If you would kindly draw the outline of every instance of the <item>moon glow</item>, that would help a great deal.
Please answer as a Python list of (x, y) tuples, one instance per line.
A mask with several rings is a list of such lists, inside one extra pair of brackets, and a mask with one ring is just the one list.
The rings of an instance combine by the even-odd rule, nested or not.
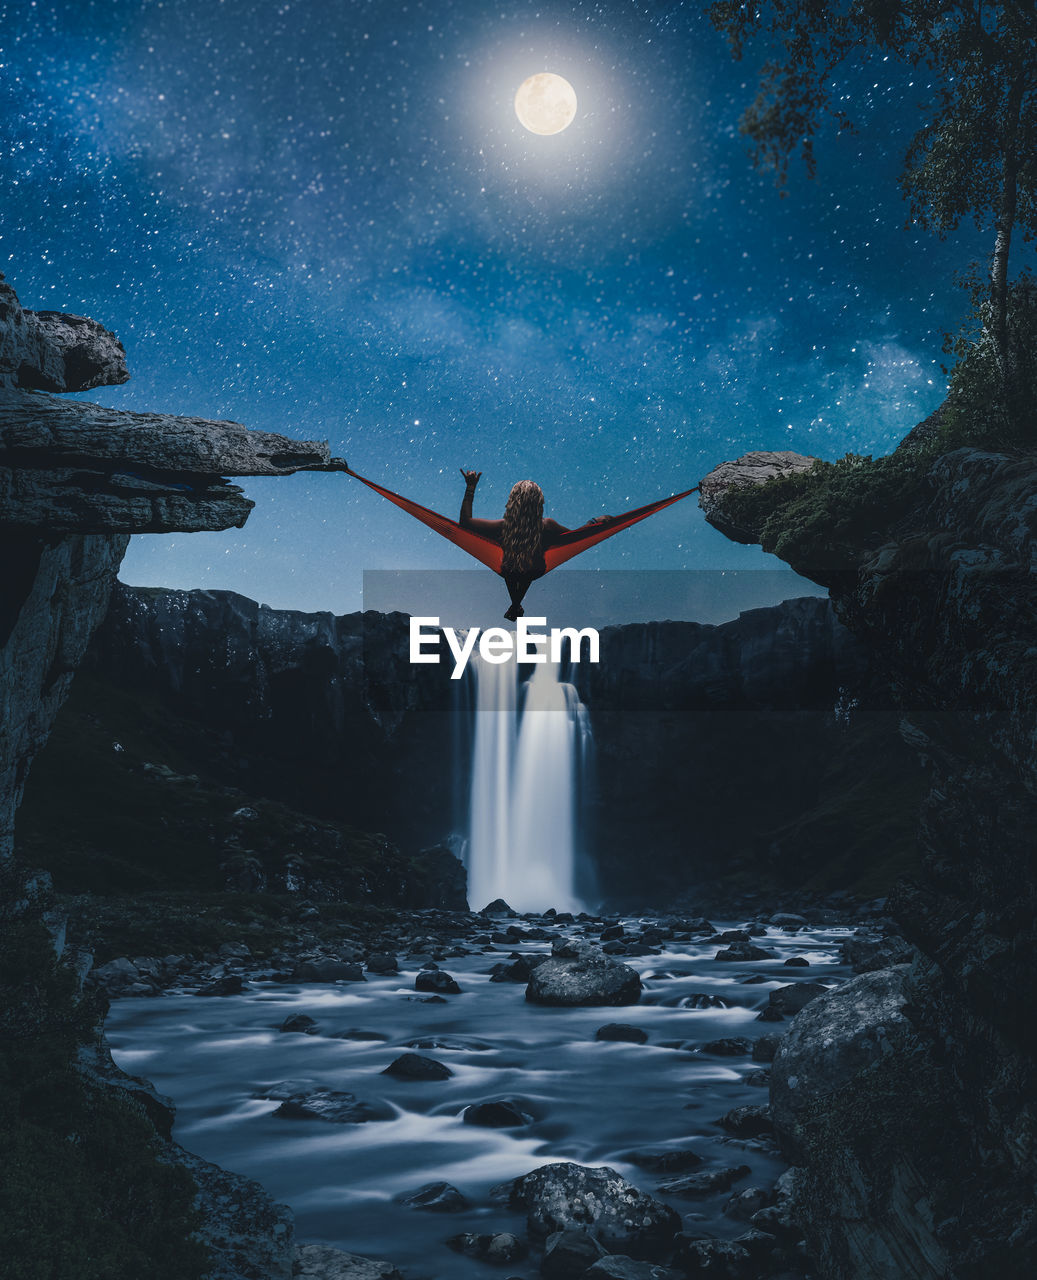
[(516, 114), (520, 122), (527, 130), (540, 135), (552, 135), (561, 132), (571, 124), (577, 109), (577, 98), (572, 85), (564, 78), (556, 74), (544, 72), (528, 77), (520, 86), (516, 94), (514, 103)]

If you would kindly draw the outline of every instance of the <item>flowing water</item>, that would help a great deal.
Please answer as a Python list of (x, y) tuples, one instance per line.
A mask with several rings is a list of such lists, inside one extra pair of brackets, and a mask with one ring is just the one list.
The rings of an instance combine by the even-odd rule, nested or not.
[[(522, 1216), (490, 1204), (489, 1187), (555, 1160), (610, 1166), (650, 1193), (659, 1179), (627, 1160), (632, 1148), (690, 1146), (703, 1157), (702, 1170), (747, 1163), (753, 1172), (734, 1187), (772, 1186), (784, 1163), (763, 1144), (730, 1139), (714, 1122), (733, 1107), (767, 1101), (767, 1089), (750, 1080), (762, 1069), (747, 1056), (719, 1057), (701, 1052), (701, 1044), (718, 1038), (781, 1033), (785, 1026), (754, 1020), (772, 988), (798, 978), (829, 983), (848, 976), (837, 956), (848, 929), (825, 928), (755, 939), (778, 957), (749, 964), (715, 961), (715, 942), (670, 942), (660, 954), (622, 959), (640, 971), (646, 986), (640, 1005), (623, 1008), (545, 1008), (526, 1003), (522, 984), (490, 983), (487, 971), (513, 948), (444, 961), (463, 991), (438, 1004), (415, 998), (416, 957), (397, 974), (350, 985), (283, 985), (259, 981), (243, 996), (203, 999), (182, 992), (113, 1002), (106, 1029), (117, 1063), (128, 1072), (147, 1076), (179, 1107), (174, 1137), (190, 1150), (261, 1182), (296, 1212), (297, 1238), (395, 1262), (411, 1280), (446, 1280), (492, 1274), (492, 1269), (449, 1252), (443, 1241), (460, 1232), (522, 1231)], [(308, 1080), (314, 1088), (345, 1090), (390, 1109), (392, 1118), (351, 1125), (276, 1116), (277, 1102), (253, 1097), (274, 1082)], [(470, 1103), (502, 1097), (520, 1098), (534, 1122), (522, 1128), (487, 1129), (464, 1123), (460, 1114)], [(721, 1214), (728, 1192), (698, 1202), (664, 1197), (684, 1216), (686, 1228), (734, 1238), (747, 1226)], [(443, 1214), (405, 1208), (394, 1198), (437, 1180), (454, 1184), (471, 1204), (463, 1213)], [(443, 1081), (405, 1082), (381, 1073), (416, 1041), (440, 1043), (414, 1050), (448, 1065), (454, 1075)], [(596, 1042), (596, 1028), (618, 1020), (646, 1030), (647, 1044)], [(308, 1014), (320, 1023), (318, 1035), (280, 1033), (277, 1027), (292, 1014)], [(690, 1008), (695, 994), (719, 996), (728, 1008)], [(537, 1276), (535, 1261), (510, 1264), (507, 1275)], [(782, 960), (795, 954), (809, 958), (810, 968), (783, 969)], [(549, 942), (518, 943), (514, 951), (545, 951)], [(757, 974), (767, 981), (749, 985), (744, 980)]]
[(590, 721), (573, 685), (563, 681), (558, 663), (537, 663), (529, 680), (520, 681), (516, 662), (493, 664), (476, 657), (472, 663), (476, 685), (467, 866), (470, 903), (478, 909), (501, 897), (517, 911), (581, 910), (576, 888), (582, 784), (590, 746)]

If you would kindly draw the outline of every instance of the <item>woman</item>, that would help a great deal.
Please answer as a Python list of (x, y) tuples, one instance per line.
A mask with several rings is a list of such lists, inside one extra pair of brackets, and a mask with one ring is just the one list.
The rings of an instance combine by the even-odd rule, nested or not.
[(503, 552), (503, 561), (501, 569), (512, 603), (504, 616), (513, 622), (525, 614), (521, 601), (532, 582), (548, 572), (543, 552), (559, 543), (568, 529), (555, 520), (543, 518), (544, 498), (542, 490), (535, 482), (528, 480), (518, 482), (511, 489), (502, 520), (486, 520), (473, 517), (473, 501), (476, 488), (482, 473), (461, 468), (461, 473), (465, 479), (466, 489), (459, 517), (460, 527), (479, 533), (499, 543)]

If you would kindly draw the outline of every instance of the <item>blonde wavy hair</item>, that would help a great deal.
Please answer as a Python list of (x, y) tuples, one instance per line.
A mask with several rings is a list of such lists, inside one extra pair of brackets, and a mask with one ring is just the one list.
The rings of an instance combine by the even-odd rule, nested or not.
[(543, 564), (542, 531), (544, 496), (540, 486), (528, 479), (515, 484), (509, 494), (502, 520), (501, 541), (503, 552), (503, 570), (507, 572), (535, 572)]

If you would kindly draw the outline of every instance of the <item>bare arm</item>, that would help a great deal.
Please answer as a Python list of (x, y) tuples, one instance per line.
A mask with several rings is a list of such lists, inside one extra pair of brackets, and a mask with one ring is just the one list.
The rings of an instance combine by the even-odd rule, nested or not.
[(546, 518), (543, 522), (543, 542), (545, 546), (550, 546), (555, 544), (562, 535), (570, 531), (568, 528), (562, 525), (557, 521), (551, 518)]
[(482, 472), (472, 471), (466, 471), (462, 468), (462, 474), (465, 478), (466, 484), (466, 490), (462, 503), (458, 523), (462, 527), (495, 539), (499, 538), (501, 522), (474, 518), (473, 513), (473, 502), (476, 488)]

